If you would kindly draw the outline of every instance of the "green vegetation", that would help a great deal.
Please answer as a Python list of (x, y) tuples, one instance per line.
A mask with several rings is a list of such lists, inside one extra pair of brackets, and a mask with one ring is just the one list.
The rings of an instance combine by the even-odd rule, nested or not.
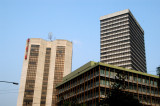
[(62, 106), (88, 106), (86, 104), (82, 104), (74, 103), (66, 101), (65, 100)]
[(159, 67), (158, 66), (156, 70), (158, 77), (159, 75), (158, 84), (158, 90), (160, 90), (160, 66)]
[(137, 98), (136, 98), (131, 94), (129, 94), (120, 90), (116, 89), (115, 89), (111, 91), (110, 95), (107, 96), (109, 97), (101, 101), (102, 102), (97, 105), (99, 106), (142, 106), (142, 105)]
[(157, 67), (156, 71), (158, 76), (160, 77), (160, 66), (158, 67)]
[(125, 77), (124, 73), (118, 73), (115, 78), (115, 81), (110, 92), (105, 99), (104, 99), (98, 104), (96, 105), (101, 106), (142, 106), (142, 105), (137, 98), (134, 97), (133, 94), (128, 93), (121, 90), (125, 89), (125, 82), (124, 84), (126, 76)]
[(76, 98), (72, 98), (72, 100), (70, 101), (64, 101), (64, 98), (62, 96), (61, 103), (63, 105), (57, 105), (60, 106), (87, 106), (87, 105), (83, 103), (81, 104), (77, 103), (77, 99)]

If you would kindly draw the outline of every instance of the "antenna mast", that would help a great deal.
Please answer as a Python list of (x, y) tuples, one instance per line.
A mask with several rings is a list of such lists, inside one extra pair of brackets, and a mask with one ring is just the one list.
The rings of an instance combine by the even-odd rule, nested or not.
[(48, 38), (51, 42), (52, 40), (52, 35), (53, 37), (52, 32), (49, 32), (48, 34)]

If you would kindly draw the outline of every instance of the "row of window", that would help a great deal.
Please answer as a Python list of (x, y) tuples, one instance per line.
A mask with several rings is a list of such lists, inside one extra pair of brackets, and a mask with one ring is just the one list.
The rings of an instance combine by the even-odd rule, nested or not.
[(111, 57), (115, 56), (113, 57), (118, 56), (129, 54), (130, 54), (130, 50), (128, 48), (127, 50), (119, 51), (110, 53), (109, 55), (109, 53), (101, 56), (102, 57), (103, 56), (104, 57), (108, 57), (113, 56)]
[(101, 33), (107, 33), (119, 31), (124, 30), (129, 28), (129, 26), (124, 23), (123, 22), (124, 26), (121, 26), (117, 28), (108, 29), (102, 30), (101, 28)]
[(105, 46), (107, 45), (103, 46), (101, 46), (101, 51), (103, 51), (113, 48), (118, 48), (122, 46), (128, 45), (130, 42), (123, 42), (121, 43), (110, 45)]
[(123, 33), (129, 32), (129, 28), (125, 28), (125, 29), (118, 30), (107, 32), (106, 31), (102, 32), (101, 31), (101, 36), (103, 36), (103, 34), (108, 35), (112, 34), (113, 35)]
[[(158, 95), (158, 90), (156, 87), (155, 89), (152, 87), (150, 87), (152, 88), (143, 86), (141, 87), (142, 86), (138, 86), (135, 84), (131, 84), (131, 82), (128, 86), (127, 82), (125, 86), (126, 86), (126, 89), (133, 90), (137, 92), (138, 90), (138, 92), (149, 93)], [(108, 87), (113, 85), (115, 83), (113, 81), (105, 80), (100, 80), (100, 84), (105, 86), (109, 86)], [(159, 93), (160, 95), (160, 92)]]
[(120, 22), (122, 23), (118, 23), (114, 25), (102, 26), (101, 27), (101, 31), (105, 30), (116, 29), (114, 28), (125, 27), (129, 25), (127, 24), (123, 24), (126, 22)]
[[(129, 59), (130, 55), (128, 52), (128, 54), (126, 53), (127, 54), (123, 54), (116, 56), (110, 56), (112, 57), (105, 56), (101, 57), (101, 60), (112, 60), (122, 58), (128, 57)], [(108, 57), (108, 58), (107, 59), (107, 57)]]
[[(106, 92), (105, 89), (100, 89), (100, 92), (97, 90), (93, 90), (95, 91), (91, 90), (87, 92), (86, 91), (84, 96), (84, 93), (77, 94), (76, 99), (77, 102), (82, 102), (84, 100), (95, 98), (97, 96), (99, 96), (99, 92), (100, 94), (100, 97), (104, 97), (109, 93), (109, 89), (106, 89)], [(144, 95), (139, 94), (139, 99), (141, 103), (142, 102), (146, 102), (151, 103), (150, 101), (152, 101), (152, 105), (153, 104), (158, 104), (159, 103), (159, 99), (154, 97), (150, 98), (152, 97)], [(71, 92), (63, 94), (63, 96), (58, 96), (58, 102), (62, 100), (64, 100), (72, 97), (73, 96), (74, 97), (76, 92), (72, 91)], [(138, 95), (134, 95), (137, 97)]]
[(103, 55), (102, 54), (100, 55), (104, 56), (106, 55), (106, 56), (110, 54), (121, 53), (125, 51), (130, 51), (130, 48), (128, 47), (125, 47), (123, 48), (114, 49), (113, 51), (113, 49), (109, 51), (109, 50), (103, 53)]
[(128, 16), (128, 14), (124, 14), (126, 15), (116, 16), (114, 17), (101, 20), (101, 24), (108, 22), (110, 22), (118, 20), (126, 19)]
[[(153, 86), (157, 87), (157, 80), (155, 79), (153, 80), (152, 78), (149, 82), (149, 77), (144, 78), (146, 77), (142, 76), (139, 76), (138, 74), (138, 78), (136, 74), (132, 74), (134, 75), (132, 76), (131, 72), (128, 77), (128, 74), (126, 74), (126, 81), (128, 81), (132, 82), (132, 81), (136, 83), (136, 82), (142, 84), (147, 85), (148, 87), (149, 83), (152, 87)], [(86, 81), (92, 78), (94, 77), (92, 76), (97, 76), (98, 74), (99, 76), (99, 71), (97, 71), (95, 72), (94, 73), (94, 75), (93, 74), (93, 73), (89, 74), (88, 76), (85, 76), (85, 78), (81, 78), (77, 80), (75, 80), (72, 82), (68, 84), (65, 84), (65, 88), (63, 89), (60, 90), (63, 91), (64, 91), (68, 89), (69, 88), (71, 88), (77, 85), (78, 84), (85, 83), (83, 82)], [(107, 77), (108, 79), (109, 77), (114, 79), (117, 74), (116, 72), (112, 71), (109, 72), (107, 68), (107, 70), (102, 70), (101, 68), (100, 73), (100, 75), (103, 76)], [(90, 86), (89, 84), (88, 86)], [(78, 83), (77, 82), (78, 80)]]
[[(137, 77), (137, 75), (132, 75), (134, 76), (130, 75), (128, 76), (129, 75), (125, 75), (127, 76), (126, 78), (130, 81), (134, 81), (140, 83), (147, 84), (148, 86), (148, 84), (152, 85), (157, 86), (157, 81), (150, 80), (149, 82), (149, 79), (144, 77), (143, 79), (141, 76)], [(110, 76), (110, 77), (114, 77), (118, 74), (116, 72), (110, 71), (111, 72), (107, 71), (106, 69), (106, 71), (101, 69), (100, 71), (100, 75), (104, 75), (108, 76), (110, 72)]]
[(107, 22), (100, 25), (102, 27), (109, 26), (113, 25), (111, 26), (118, 24), (122, 24), (128, 22), (129, 24), (128, 20), (130, 19), (125, 18), (123, 19), (110, 22)]
[(110, 37), (108, 40), (108, 37), (104, 38), (103, 39), (102, 41), (101, 39), (101, 45), (103, 45), (107, 42), (112, 42), (117, 40), (129, 38), (129, 35), (128, 34), (124, 35), (125, 34), (122, 35)]
[(128, 57), (124, 57), (122, 58), (116, 59), (106, 60), (106, 63), (115, 65), (115, 64), (119, 65), (117, 64), (122, 64), (120, 65), (124, 64), (128, 63), (126, 64), (131, 63), (131, 59)]
[(131, 34), (127, 31), (122, 33), (121, 32), (115, 33), (113, 32), (109, 34), (101, 34), (101, 38), (100, 36), (101, 40), (102, 41), (106, 39), (109, 40), (110, 39), (117, 38), (119, 35), (119, 37), (129, 35)]

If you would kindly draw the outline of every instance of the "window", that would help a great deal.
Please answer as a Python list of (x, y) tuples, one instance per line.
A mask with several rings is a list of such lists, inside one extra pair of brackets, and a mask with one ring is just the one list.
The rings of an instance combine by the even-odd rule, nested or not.
[(107, 75), (108, 77), (109, 73), (106, 69), (106, 77)]
[(150, 93), (150, 89), (148, 87), (147, 89), (147, 93)]
[(133, 80), (133, 79), (131, 75), (129, 77), (130, 82), (131, 81)]
[(145, 79), (143, 77), (142, 82), (143, 83), (145, 83)]
[(138, 88), (139, 93), (140, 92), (142, 91), (142, 90), (140, 86)]
[(105, 70), (102, 70), (101, 68), (100, 73), (101, 75), (105, 75)]
[(154, 89), (152, 87), (151, 92), (153, 95), (154, 93)]
[(146, 80), (146, 84), (149, 84), (149, 80), (147, 78)]
[(154, 81), (154, 86), (157, 86), (157, 81)]
[(114, 77), (114, 72), (110, 71), (110, 77)]
[(150, 80), (150, 84), (153, 85), (153, 80)]
[(103, 80), (100, 80), (100, 84), (102, 85), (103, 84)]
[(99, 81), (98, 82), (97, 80), (96, 85), (99, 85)]
[(139, 76), (138, 78), (138, 82), (141, 83), (142, 80)]
[(108, 81), (106, 81), (106, 85), (109, 86), (110, 84), (110, 82)]
[(130, 90), (134, 89), (133, 88), (132, 84), (130, 84), (129, 87)]
[(133, 87), (134, 90), (137, 90), (137, 86), (135, 84)]
[(106, 83), (105, 79), (104, 81), (103, 79), (103, 85), (107, 84)]
[(135, 76), (133, 76), (133, 79), (136, 83), (137, 81), (137, 77)]

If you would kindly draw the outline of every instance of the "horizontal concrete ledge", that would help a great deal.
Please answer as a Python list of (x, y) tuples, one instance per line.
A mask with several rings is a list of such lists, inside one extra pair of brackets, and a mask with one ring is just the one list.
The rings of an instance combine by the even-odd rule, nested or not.
[(131, 12), (130, 11), (129, 9), (125, 9), (125, 10), (120, 11), (110, 14), (103, 16), (100, 17), (100, 20), (107, 19), (105, 18), (110, 18), (115, 16), (127, 13)]

